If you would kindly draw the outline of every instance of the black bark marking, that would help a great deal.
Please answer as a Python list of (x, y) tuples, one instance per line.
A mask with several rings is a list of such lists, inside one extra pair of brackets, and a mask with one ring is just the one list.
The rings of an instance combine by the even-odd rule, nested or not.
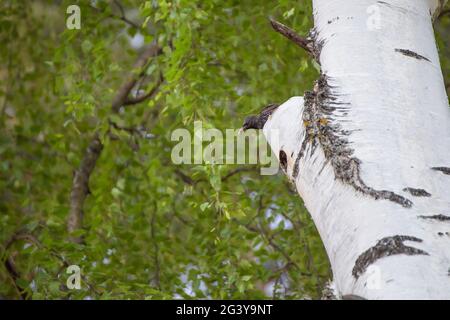
[(400, 53), (406, 56), (416, 58), (414, 59), (429, 61), (427, 62), (432, 62), (429, 59), (417, 53), (407, 49), (395, 49), (395, 51)]
[(384, 5), (392, 9), (397, 10), (403, 13), (407, 13), (408, 11), (408, 10), (399, 6), (396, 6), (391, 4), (384, 1), (378, 1), (376, 2), (382, 5)]
[(294, 165), (293, 178), (298, 177), (300, 160), (304, 156), (307, 145), (311, 144), (310, 154), (312, 155), (319, 144), (322, 148), (326, 159), (333, 168), (336, 178), (353, 187), (354, 189), (375, 199), (386, 199), (397, 203), (407, 208), (411, 207), (413, 203), (409, 200), (393, 192), (385, 190), (376, 190), (366, 185), (361, 178), (360, 169), (360, 160), (353, 156), (353, 149), (350, 148), (347, 138), (350, 133), (342, 128), (335, 120), (337, 112), (346, 112), (349, 108), (347, 103), (337, 101), (338, 97), (333, 91), (333, 87), (329, 85), (329, 77), (324, 74), (321, 74), (314, 87), (313, 91), (305, 92), (304, 97), (304, 110), (302, 118), (306, 134), (299, 151)]
[(403, 191), (408, 192), (412, 195), (416, 197), (430, 197), (431, 195), (431, 194), (427, 192), (427, 191), (423, 189), (419, 189), (407, 187), (408, 188), (404, 188)]
[(419, 218), (424, 219), (429, 219), (436, 220), (444, 222), (446, 221), (450, 221), (450, 216), (442, 215), (444, 214), (438, 214), (440, 215), (424, 216), (425, 215), (418, 216)]
[(376, 245), (370, 248), (361, 254), (356, 261), (354, 267), (352, 271), (352, 275), (357, 279), (368, 269), (366, 268), (379, 259), (389, 256), (402, 254), (409, 255), (430, 255), (423, 250), (408, 246), (403, 243), (405, 241), (422, 242), (422, 240), (418, 238), (412, 236), (398, 235), (395, 236), (382, 238), (382, 239), (378, 241)]
[(304, 154), (307, 146), (308, 144), (308, 137), (305, 137), (303, 140), (300, 150), (297, 156), (295, 161), (293, 170), (293, 174), (292, 174), (294, 179), (298, 177), (300, 161)]
[(338, 16), (332, 19), (327, 21), (328, 25), (329, 24), (333, 23), (339, 20), (341, 18)]
[(271, 104), (267, 106), (257, 115), (252, 115), (246, 118), (245, 117), (244, 123), (242, 128), (244, 131), (250, 129), (263, 129), (263, 128), (269, 117), (279, 106), (278, 104)]
[(287, 157), (286, 153), (282, 150), (280, 150), (279, 153), (279, 158), (280, 164), (282, 168), (286, 173), (287, 170)]
[(450, 168), (448, 167), (435, 167), (431, 168), (432, 170), (439, 171), (447, 175), (450, 175)]

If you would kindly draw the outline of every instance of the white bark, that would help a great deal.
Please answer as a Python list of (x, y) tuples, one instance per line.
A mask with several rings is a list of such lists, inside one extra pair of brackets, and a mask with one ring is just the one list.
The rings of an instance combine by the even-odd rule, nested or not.
[[(369, 299), (450, 299), (450, 219), (450, 192), (450, 175), (433, 167), (450, 167), (450, 113), (432, 27), (431, 17), (438, 5), (438, 1), (426, 0), (313, 0), (316, 37), (316, 45), (323, 41), (320, 60), (323, 76), (321, 82), (315, 86), (315, 93), (307, 96), (291, 98), (274, 112), (264, 126), (264, 133), (276, 156), (285, 153), (287, 161), (286, 173), (294, 182), (321, 235), (331, 263), (335, 286), (341, 295), (353, 294)], [(368, 23), (378, 9), (379, 26)], [(272, 130), (278, 130), (280, 137), (276, 140)], [(294, 175), (298, 158), (298, 176)]]

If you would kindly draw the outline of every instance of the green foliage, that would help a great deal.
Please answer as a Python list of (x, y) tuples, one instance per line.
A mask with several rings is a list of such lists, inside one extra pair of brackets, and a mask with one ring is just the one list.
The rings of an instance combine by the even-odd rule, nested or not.
[[(271, 30), (266, 17), (273, 16), (305, 35), (313, 24), (310, 1), (161, 0), (155, 1), (121, 0), (125, 15), (135, 26), (123, 21), (117, 1), (98, 0), (95, 9), (89, 6), (90, 1), (23, 1), (7, 0), (0, 3), (0, 33), (0, 243), (0, 298), (18, 298), (22, 295), (36, 299), (115, 299), (228, 298), (253, 299), (270, 297), (282, 299), (317, 298), (330, 275), (328, 262), (318, 234), (304, 206), (283, 175), (261, 176), (255, 166), (219, 165), (174, 165), (171, 161), (171, 131), (186, 126), (191, 132), (194, 120), (202, 120), (204, 127), (239, 128), (245, 116), (272, 102), (281, 102), (308, 89), (317, 75), (317, 71), (306, 54)], [(144, 92), (150, 90), (162, 73), (164, 81), (155, 97), (128, 107), (121, 114), (112, 114), (111, 103), (139, 53), (130, 46), (130, 38), (142, 35), (146, 43), (157, 42), (164, 52), (146, 65), (144, 82), (138, 84)], [(70, 243), (67, 227), (73, 176), (95, 132), (99, 132), (104, 149), (90, 178), (90, 193), (85, 201), (83, 227), (74, 235), (83, 237), (83, 244)], [(81, 6), (81, 30), (69, 30), (65, 28), (66, 7), (75, 2)], [(81, 290), (66, 289), (66, 267), (71, 264), (80, 265), (82, 275)], [(148, 139), (118, 127), (137, 128), (142, 126), (155, 137)], [(15, 278), (7, 266), (10, 261), (18, 274)], [(110, 127), (111, 120), (119, 126)]]

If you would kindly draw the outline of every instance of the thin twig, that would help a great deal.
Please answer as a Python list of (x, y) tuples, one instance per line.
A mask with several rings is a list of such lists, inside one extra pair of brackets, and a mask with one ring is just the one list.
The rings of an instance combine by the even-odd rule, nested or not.
[[(180, 177), (183, 182), (189, 185), (194, 186), (198, 183), (201, 182), (206, 182), (207, 180), (203, 178), (195, 179), (194, 181), (194, 179), (190, 177), (179, 169), (175, 169), (174, 172), (176, 175)], [(251, 172), (255, 171), (255, 168), (239, 168), (232, 170), (220, 179), (223, 183), (224, 182), (233, 176), (240, 173), (245, 172)]]
[[(120, 20), (134, 28), (140, 30), (142, 30), (142, 27), (138, 24), (130, 20), (125, 16), (123, 11), (123, 7), (118, 6), (121, 11), (121, 16), (118, 16), (113, 14), (109, 14), (106, 16), (107, 18), (116, 19)], [(105, 12), (98, 8), (92, 5), (89, 5), (90, 8), (100, 13), (102, 13), (104, 14)]]
[(223, 182), (235, 175), (242, 172), (251, 172), (255, 171), (255, 168), (238, 168), (229, 172), (229, 173), (222, 177), (222, 182)]
[(121, 13), (121, 15), (120, 20), (121, 20), (132, 26), (137, 29), (141, 29), (141, 26), (134, 22), (128, 19), (125, 14), (125, 11), (122, 5), (118, 0), (114, 0), (114, 2), (119, 9)]
[(179, 169), (175, 169), (174, 172), (176, 175), (180, 177), (183, 182), (189, 185), (194, 185), (199, 181), (195, 181), (190, 177), (184, 173), (180, 170)]

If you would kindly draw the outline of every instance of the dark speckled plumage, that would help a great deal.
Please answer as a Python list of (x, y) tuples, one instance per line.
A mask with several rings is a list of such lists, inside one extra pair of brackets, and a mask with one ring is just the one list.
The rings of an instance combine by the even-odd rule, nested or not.
[(245, 120), (242, 128), (244, 131), (250, 129), (262, 129), (267, 121), (269, 117), (276, 109), (280, 105), (276, 104), (270, 104), (261, 111), (259, 115), (253, 115), (246, 118)]

